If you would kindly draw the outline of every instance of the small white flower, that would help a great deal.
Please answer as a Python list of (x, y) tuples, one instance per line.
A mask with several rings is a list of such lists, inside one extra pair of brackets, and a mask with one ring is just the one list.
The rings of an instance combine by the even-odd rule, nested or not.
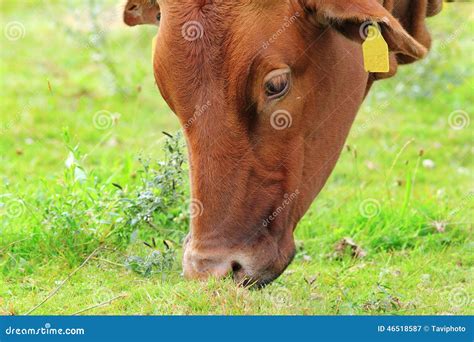
[(428, 169), (432, 169), (436, 167), (434, 166), (436, 166), (434, 161), (429, 159), (425, 159), (424, 161), (423, 159), (423, 167), (427, 168)]

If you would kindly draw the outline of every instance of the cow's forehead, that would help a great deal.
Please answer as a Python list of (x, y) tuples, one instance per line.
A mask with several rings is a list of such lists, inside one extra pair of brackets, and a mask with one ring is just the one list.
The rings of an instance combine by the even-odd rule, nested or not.
[(205, 58), (206, 63), (213, 63), (222, 62), (234, 48), (244, 48), (239, 51), (241, 59), (245, 53), (255, 54), (254, 46), (259, 46), (285, 24), (288, 19), (288, 2), (283, 0), (271, 6), (262, 5), (268, 0), (165, 0), (166, 4), (163, 9), (163, 15), (167, 24), (166, 34), (175, 49), (192, 56)]
[(255, 3), (260, 4), (264, 3), (275, 0), (149, 0), (156, 2), (162, 6), (178, 6), (184, 8), (190, 6), (205, 7), (203, 6), (226, 7), (231, 7), (249, 4), (253, 4)]
[(221, 23), (231, 23), (233, 19), (238, 16), (245, 16), (253, 14), (260, 14), (261, 19), (265, 12), (280, 8), (289, 4), (289, 0), (233, 0), (158, 0), (163, 12), (176, 18), (185, 18), (189, 19), (199, 17), (204, 20), (209, 19), (208, 16), (213, 16), (218, 17)]
[(159, 0), (162, 1), (161, 6), (165, 11), (172, 11), (172, 13), (180, 13), (184, 15), (190, 15), (199, 11), (203, 13), (213, 11), (221, 11), (225, 10), (227, 15), (231, 14), (231, 10), (238, 7), (241, 8), (246, 5), (250, 5), (253, 1), (249, 0), (182, 0)]
[(236, 2), (219, 0), (211, 1), (187, 0), (169, 1), (164, 8), (164, 26), (161, 31), (162, 36), (170, 53), (166, 57), (180, 62), (181, 78), (185, 77), (188, 73), (197, 79), (201, 77), (210, 78), (217, 78), (223, 69), (234, 46), (233, 41), (238, 37), (243, 35), (235, 33), (235, 23), (238, 17), (242, 16), (242, 13), (247, 11), (247, 6), (236, 8), (237, 3), (247, 4), (249, 0)]
[[(194, 102), (202, 102), (212, 97), (214, 103), (218, 103), (218, 97), (229, 99), (224, 90), (230, 89), (234, 92), (242, 91), (245, 85), (252, 66), (257, 64), (262, 54), (270, 54), (278, 55), (271, 49), (263, 48), (266, 40), (283, 24), (288, 8), (283, 1), (268, 9), (256, 6), (254, 0), (228, 1), (211, 1), (177, 0), (168, 2), (163, 9), (163, 21), (160, 30), (160, 52), (157, 58), (157, 62), (160, 66), (158, 75), (161, 80), (166, 80), (167, 88), (173, 88), (174, 103), (179, 102), (194, 107)], [(272, 22), (271, 13), (278, 13), (278, 18)], [(192, 93), (181, 91), (184, 89), (193, 89)], [(289, 54), (293, 50), (284, 48)]]

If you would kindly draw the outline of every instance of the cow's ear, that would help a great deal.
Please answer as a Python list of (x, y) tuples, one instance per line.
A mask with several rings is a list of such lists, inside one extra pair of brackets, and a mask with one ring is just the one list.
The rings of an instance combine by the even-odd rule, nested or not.
[(123, 18), (126, 25), (130, 26), (143, 25), (159, 25), (160, 19), (160, 8), (156, 0), (127, 0), (124, 9), (124, 14)]
[(427, 55), (427, 48), (415, 40), (403, 27), (397, 19), (376, 0), (300, 0), (306, 12), (312, 19), (316, 23), (323, 26), (330, 25), (349, 38), (353, 40), (361, 43), (366, 39), (367, 29), (370, 24), (377, 23), (392, 52), (402, 54), (419, 60)]

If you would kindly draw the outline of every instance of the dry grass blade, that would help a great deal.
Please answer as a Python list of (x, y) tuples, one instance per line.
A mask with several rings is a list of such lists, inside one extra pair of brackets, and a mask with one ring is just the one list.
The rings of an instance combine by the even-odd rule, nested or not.
[(26, 311), (25, 315), (29, 315), (35, 311), (54, 296), (64, 285), (71, 277), (87, 264), (89, 260), (93, 258), (96, 253), (103, 247), (101, 246), (100, 246), (94, 250), (84, 261), (81, 265), (71, 272), (60, 284), (45, 297), (45, 299), (38, 304), (27, 312)]
[(75, 316), (94, 309), (97, 308), (110, 305), (111, 304), (116, 300), (120, 299), (125, 298), (129, 295), (125, 294), (122, 294), (117, 296), (116, 296), (104, 302), (91, 306), (76, 312), (71, 315), (74, 316)]

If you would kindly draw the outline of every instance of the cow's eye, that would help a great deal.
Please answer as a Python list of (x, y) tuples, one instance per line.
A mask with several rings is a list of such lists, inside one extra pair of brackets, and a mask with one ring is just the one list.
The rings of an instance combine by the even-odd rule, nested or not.
[(276, 70), (269, 73), (265, 79), (265, 84), (264, 84), (266, 96), (270, 99), (277, 99), (282, 97), (287, 94), (290, 88), (290, 69), (282, 69), (280, 70)]

